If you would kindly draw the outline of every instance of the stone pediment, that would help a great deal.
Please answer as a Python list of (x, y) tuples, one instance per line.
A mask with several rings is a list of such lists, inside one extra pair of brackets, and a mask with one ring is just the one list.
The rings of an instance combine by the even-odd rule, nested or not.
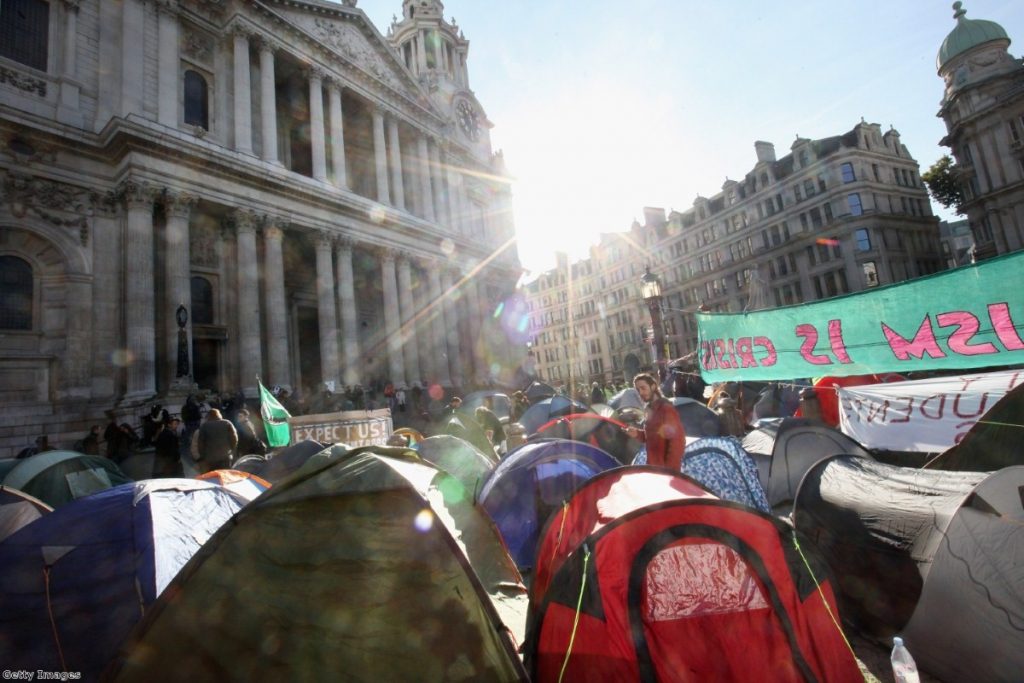
[(336, 9), (325, 9), (323, 3), (292, 1), (266, 3), (277, 15), (321, 45), (344, 59), (346, 67), (354, 66), (368, 75), (411, 100), (421, 103), (425, 100), (424, 94), (400, 61), (390, 46), (360, 10), (339, 4)]

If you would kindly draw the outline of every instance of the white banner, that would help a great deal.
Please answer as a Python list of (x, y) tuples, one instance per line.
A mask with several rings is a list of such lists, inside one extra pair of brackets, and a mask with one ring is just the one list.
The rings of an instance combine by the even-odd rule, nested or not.
[(352, 411), (323, 414), (292, 416), (288, 420), (291, 430), (291, 444), (306, 440), (313, 440), (328, 444), (343, 443), (353, 448), (371, 445), (384, 445), (392, 432), (392, 420), (390, 411), (385, 409), (370, 411)]
[(1024, 370), (1014, 370), (851, 387), (838, 389), (841, 431), (868, 447), (895, 451), (942, 452), (959, 442), (975, 423), (1010, 390), (1024, 382)]

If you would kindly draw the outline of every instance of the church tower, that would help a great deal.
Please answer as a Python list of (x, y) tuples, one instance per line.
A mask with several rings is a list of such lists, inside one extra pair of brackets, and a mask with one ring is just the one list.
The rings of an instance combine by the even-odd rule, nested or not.
[(428, 93), (437, 107), (448, 116), (456, 135), (462, 143), (482, 158), (489, 158), (491, 154), (489, 130), (491, 125), (470, 88), (467, 64), (469, 43), (454, 19), (446, 20), (444, 16), (444, 4), (439, 0), (402, 0), (402, 18), (393, 20), (387, 36), (405, 65)]

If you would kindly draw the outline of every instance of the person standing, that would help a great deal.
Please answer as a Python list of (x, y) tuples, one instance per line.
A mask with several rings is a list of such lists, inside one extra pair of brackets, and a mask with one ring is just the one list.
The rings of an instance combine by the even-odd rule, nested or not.
[(238, 443), (238, 434), (233, 424), (222, 417), (219, 409), (212, 408), (197, 433), (196, 464), (200, 474), (214, 470), (230, 468), (234, 453)]
[(641, 373), (634, 378), (633, 384), (641, 399), (646, 405), (645, 419), (642, 430), (632, 426), (627, 428), (627, 433), (633, 438), (645, 443), (647, 451), (647, 464), (668, 468), (676, 472), (680, 472), (685, 448), (685, 431), (679, 416), (672, 403), (662, 396), (657, 379), (649, 373)]
[(155, 450), (154, 457), (152, 478), (182, 477), (182, 469), (179, 450), (179, 439), (171, 425), (160, 422), (156, 424), (156, 431), (152, 438), (152, 442)]

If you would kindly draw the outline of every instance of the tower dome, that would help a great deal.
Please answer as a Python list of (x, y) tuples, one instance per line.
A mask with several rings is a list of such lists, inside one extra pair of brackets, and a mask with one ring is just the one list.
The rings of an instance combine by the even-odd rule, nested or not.
[(1005, 30), (998, 23), (985, 20), (970, 20), (965, 17), (967, 11), (962, 8), (962, 2), (958, 1), (953, 3), (954, 17), (957, 21), (957, 25), (948, 35), (943, 42), (938, 53), (936, 63), (937, 70), (942, 71), (943, 67), (953, 58), (973, 48), (986, 43), (999, 40), (1004, 41), (1009, 44), (1010, 40)]

